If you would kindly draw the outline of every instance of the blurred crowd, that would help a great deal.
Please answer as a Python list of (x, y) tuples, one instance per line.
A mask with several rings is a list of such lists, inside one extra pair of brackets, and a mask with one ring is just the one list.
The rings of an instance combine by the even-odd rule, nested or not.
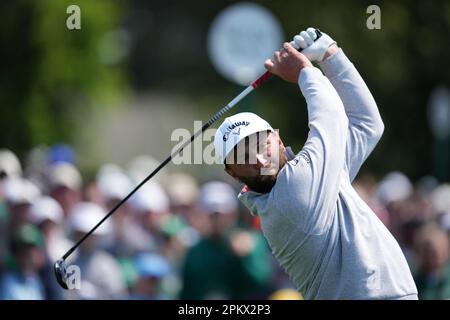
[[(0, 299), (302, 299), (274, 258), (259, 228), (258, 218), (253, 216), (238, 203), (236, 186), (222, 181), (209, 181), (201, 184), (192, 176), (186, 173), (163, 171), (148, 182), (95, 231), (67, 260), (68, 265), (77, 266), (81, 272), (77, 290), (65, 290), (59, 287), (53, 275), (53, 264), (94, 226), (155, 168), (155, 160), (148, 156), (135, 157), (124, 168), (114, 164), (103, 164), (89, 179), (80, 173), (74, 151), (67, 145), (34, 148), (22, 162), (11, 150), (0, 149)], [(369, 174), (363, 174), (353, 183), (356, 189), (398, 241), (411, 267), (421, 299), (450, 299), (450, 184), (439, 184), (431, 175), (412, 183), (402, 172), (391, 172), (378, 181)]]

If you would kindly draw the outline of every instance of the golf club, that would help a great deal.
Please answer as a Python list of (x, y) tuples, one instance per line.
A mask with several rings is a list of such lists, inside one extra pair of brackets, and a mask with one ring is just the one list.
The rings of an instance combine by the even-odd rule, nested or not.
[[(273, 75), (268, 71), (267, 71), (254, 81), (238, 95), (205, 123), (202, 128), (193, 134), (190, 139), (185, 141), (180, 147), (173, 152), (151, 173), (140, 183), (124, 198), (113, 207), (93, 228), (80, 239), (63, 255), (61, 259), (57, 260), (54, 265), (54, 271), (57, 281), (63, 289), (68, 289), (68, 278), (66, 264), (66, 260), (83, 242), (89, 236), (107, 219), (120, 207), (136, 192), (187, 146), (221, 117), (255, 89), (259, 87), (269, 79)], [(322, 35), (319, 29), (316, 29), (316, 40), (320, 38)]]

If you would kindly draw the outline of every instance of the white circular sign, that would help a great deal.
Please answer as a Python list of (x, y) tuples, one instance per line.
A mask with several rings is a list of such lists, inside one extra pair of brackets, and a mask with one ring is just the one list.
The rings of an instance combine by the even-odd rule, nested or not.
[(274, 51), (279, 50), (282, 44), (283, 35), (281, 27), (278, 21), (270, 11), (260, 5), (252, 3), (242, 2), (231, 6), (222, 11), (215, 19), (212, 24), (208, 36), (208, 51), (211, 61), (218, 72), (224, 77), (233, 82), (243, 85), (248, 85), (265, 71), (264, 65), (264, 61), (273, 56)]

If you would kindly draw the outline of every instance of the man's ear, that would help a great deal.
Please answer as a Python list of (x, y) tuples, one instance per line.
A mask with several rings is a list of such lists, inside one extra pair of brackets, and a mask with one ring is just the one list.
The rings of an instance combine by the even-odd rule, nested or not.
[(283, 147), (284, 147), (284, 145), (279, 134), (278, 129), (277, 129), (272, 133), (274, 133), (277, 139), (279, 145)]
[(279, 133), (277, 128), (274, 132), (273, 130), (273, 133), (277, 139), (280, 139)]

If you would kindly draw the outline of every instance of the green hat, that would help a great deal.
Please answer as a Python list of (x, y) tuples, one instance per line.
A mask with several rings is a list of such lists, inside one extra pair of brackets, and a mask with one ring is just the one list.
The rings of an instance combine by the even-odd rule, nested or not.
[(171, 216), (171, 217), (165, 220), (161, 227), (161, 231), (166, 235), (172, 237), (170, 236), (174, 236), (186, 228), (186, 223), (181, 217), (177, 216)]
[(29, 224), (27, 224), (22, 226), (13, 234), (12, 241), (15, 245), (22, 245), (41, 246), (43, 243), (43, 238), (41, 233), (38, 228), (33, 225)]

